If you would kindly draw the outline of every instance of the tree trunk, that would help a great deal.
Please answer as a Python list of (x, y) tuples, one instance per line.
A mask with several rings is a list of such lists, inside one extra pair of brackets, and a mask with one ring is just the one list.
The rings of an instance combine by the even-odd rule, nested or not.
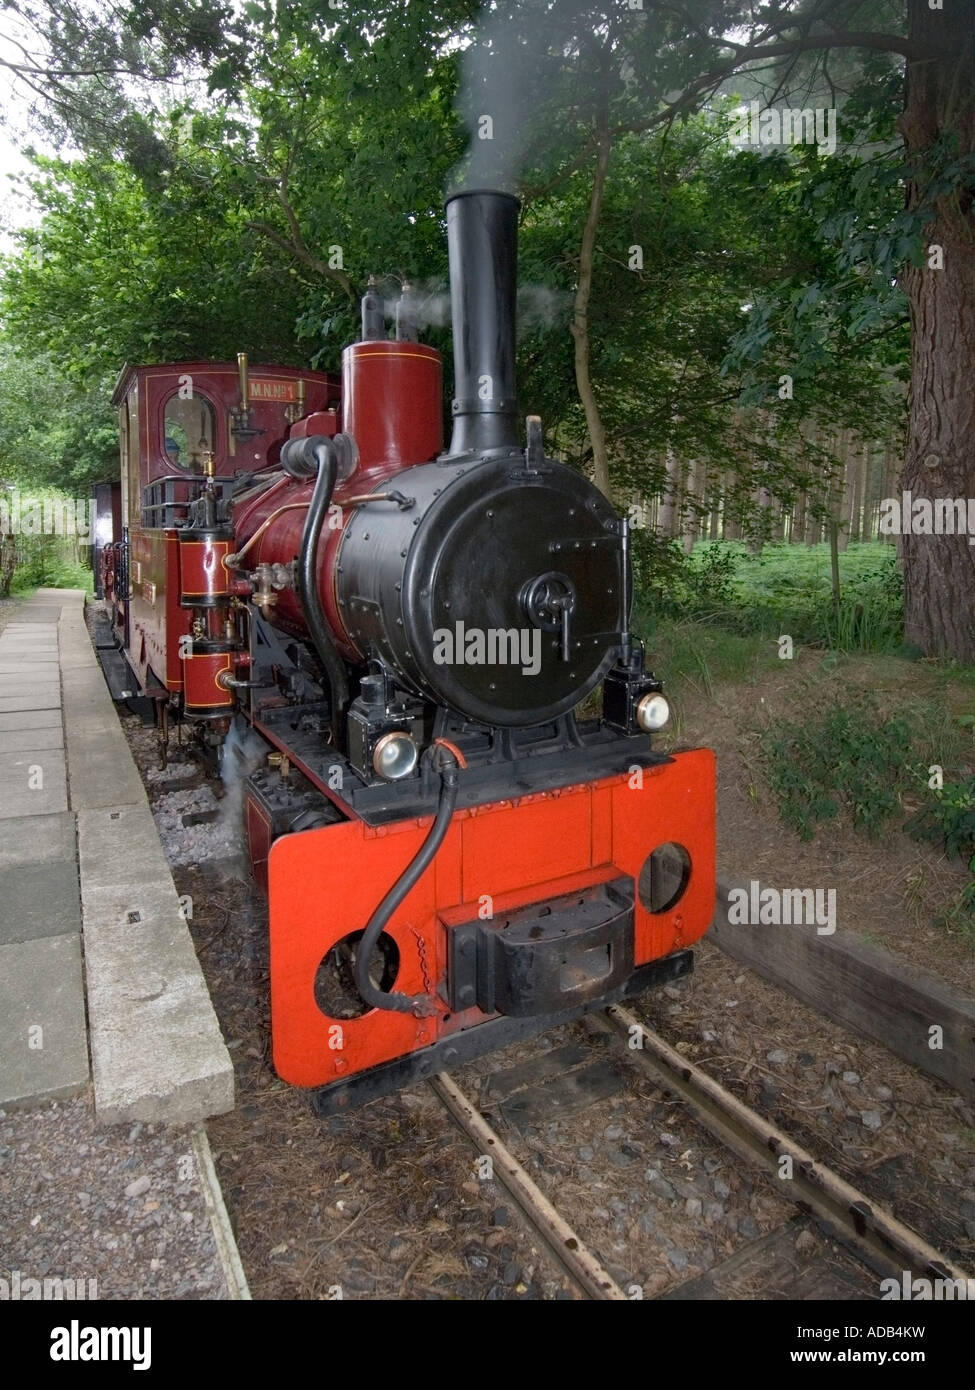
[(755, 528), (748, 542), (748, 553), (754, 556), (760, 555), (764, 545), (770, 534), (770, 511), (772, 500), (772, 494), (765, 486), (758, 486), (753, 495)]
[(804, 490), (799, 496), (796, 503), (790, 535), (790, 540), (795, 543), (801, 543), (805, 540), (808, 493)]
[[(930, 268), (926, 252), (919, 267), (908, 265), (900, 282), (911, 303), (912, 360), (908, 440), (899, 491), (909, 490), (915, 498), (975, 498), (975, 225), (971, 187), (938, 200), (925, 233), (925, 247), (943, 247), (943, 269)], [(951, 159), (970, 158), (975, 148), (975, 49), (970, 6), (956, 3), (932, 10), (927, 0), (909, 0), (909, 38), (935, 53), (934, 59), (908, 62), (906, 100), (901, 126), (910, 157), (918, 162), (918, 175), (908, 188), (908, 206), (915, 209), (923, 202), (923, 157), (935, 141), (951, 131), (958, 140)], [(975, 549), (964, 535), (907, 534), (903, 538), (906, 639), (929, 656), (945, 655), (966, 663), (975, 662)]]
[(9, 597), (12, 579), (17, 566), (17, 543), (14, 535), (7, 536), (0, 532), (0, 598)]
[(677, 525), (679, 482), (679, 465), (672, 449), (668, 445), (664, 460), (666, 475), (665, 490), (659, 501), (657, 531), (658, 535), (666, 540), (675, 537)]
[(702, 465), (692, 460), (687, 464), (681, 511), (682, 521), (683, 547), (686, 554), (691, 555), (700, 530), (700, 514), (697, 507)]
[(741, 536), (741, 526), (739, 521), (733, 517), (731, 508), (729, 504), (734, 495), (738, 478), (733, 470), (729, 470), (724, 473), (722, 481), (721, 528), (722, 539), (726, 541), (739, 540)]
[(710, 522), (708, 538), (711, 542), (719, 539), (722, 514), (722, 507), (721, 498), (713, 488), (709, 501), (710, 507)]
[(853, 515), (856, 472), (855, 452), (849, 431), (844, 430), (841, 435), (840, 452), (842, 463), (842, 474), (837, 487), (837, 507), (833, 513), (838, 518), (837, 539), (840, 550), (845, 551), (850, 537)]
[(600, 117), (597, 133), (597, 156), (589, 208), (580, 249), (578, 286), (575, 297), (571, 330), (574, 341), (574, 360), (577, 389), (584, 409), (593, 458), (593, 481), (603, 494), (611, 500), (609, 468), (604, 428), (591, 380), (588, 312), (591, 296), (596, 237), (611, 150), (608, 122), (604, 111)]
[[(890, 431), (885, 445), (883, 467), (883, 480), (881, 492), (881, 499), (893, 497), (898, 475), (900, 471), (896, 461), (898, 452), (893, 431)], [(879, 538), (889, 544), (896, 544), (896, 537), (888, 533), (879, 534), (879, 508), (878, 511), (878, 530)]]
[(855, 522), (855, 535), (851, 534), (851, 539), (866, 541), (870, 539), (871, 520), (869, 499), (870, 495), (874, 446), (871, 440), (860, 445)]

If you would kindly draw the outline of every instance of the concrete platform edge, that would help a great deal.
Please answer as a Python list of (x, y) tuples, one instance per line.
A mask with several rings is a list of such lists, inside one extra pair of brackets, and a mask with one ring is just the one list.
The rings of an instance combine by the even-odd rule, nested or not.
[[(234, 1108), (234, 1078), (232, 1065), (162, 851), (148, 801), (85, 627), (83, 593), (76, 606), (64, 605), (58, 635), (71, 666), (63, 682), (63, 705), (68, 771), (69, 804), (77, 819), (84, 950), (95, 1111), (99, 1123), (110, 1124), (139, 1120), (167, 1124), (194, 1123)], [(106, 909), (104, 885), (97, 872), (104, 857), (96, 850), (107, 820), (115, 818), (125, 822), (127, 835), (137, 834), (158, 866), (149, 886), (161, 911), (153, 914), (153, 929), (139, 933), (139, 923), (122, 923)], [(137, 851), (131, 842), (118, 846), (121, 866)]]

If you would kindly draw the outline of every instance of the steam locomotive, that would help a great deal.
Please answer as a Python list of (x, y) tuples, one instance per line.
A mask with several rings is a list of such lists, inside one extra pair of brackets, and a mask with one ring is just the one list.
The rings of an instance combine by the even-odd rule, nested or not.
[(129, 691), (156, 703), (163, 737), (172, 718), (192, 723), (198, 751), (241, 787), (253, 880), (269, 900), (272, 1059), (282, 1079), (311, 1091), (320, 1114), (349, 1107), (687, 973), (714, 906), (714, 760), (704, 748), (665, 755), (652, 745), (670, 710), (630, 628), (631, 580), (628, 524), (587, 479), (545, 454), (540, 419), (529, 416), (523, 438), (514, 393), (518, 200), (500, 191), (464, 190), (446, 202), (455, 379), (450, 445), (444, 451), (440, 353), (419, 341), (409, 288), (396, 305), (393, 335), (373, 282), (362, 299), (362, 337), (343, 352), (341, 381), (327, 373), (199, 362), (125, 368), (113, 396), (121, 418), (123, 537), (101, 556), (117, 657), (125, 654)]

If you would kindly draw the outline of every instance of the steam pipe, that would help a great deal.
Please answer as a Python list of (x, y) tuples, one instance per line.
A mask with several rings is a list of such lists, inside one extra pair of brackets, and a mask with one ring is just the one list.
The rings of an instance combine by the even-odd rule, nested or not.
[(247, 411), (249, 407), (249, 369), (247, 353), (241, 352), (237, 354), (241, 410)]
[(370, 919), (356, 948), (354, 973), (357, 988), (364, 1002), (371, 1007), (397, 1012), (411, 1013), (418, 1017), (433, 1015), (436, 1011), (433, 1001), (429, 996), (384, 991), (374, 986), (369, 975), (369, 967), (373, 950), (392, 915), (432, 862), (449, 829), (458, 794), (459, 764), (449, 745), (439, 739), (434, 749), (435, 766), (439, 765), (441, 784), (437, 813), (425, 839), (413, 858), (382, 900)]
[(469, 454), (518, 452), (520, 447), (515, 396), (515, 328), (518, 200), (511, 194), (490, 190), (464, 190), (448, 197), (446, 208), (456, 395), (452, 407), (454, 426), (447, 457)]
[(630, 545), (629, 517), (623, 516), (620, 521), (621, 585), (620, 589), (621, 633), (621, 660), (624, 665), (628, 665), (631, 657), (632, 639), (630, 628), (630, 612), (632, 605), (632, 579)]
[(332, 440), (324, 435), (301, 441), (305, 460), (317, 465), (317, 473), (300, 544), (297, 571), (297, 588), (305, 621), (330, 685), (331, 726), (333, 747), (342, 750), (342, 717), (349, 701), (349, 690), (345, 667), (335, 648), (324, 616), (317, 584), (317, 554), (323, 524), (329, 508), (338, 470), (338, 454)]

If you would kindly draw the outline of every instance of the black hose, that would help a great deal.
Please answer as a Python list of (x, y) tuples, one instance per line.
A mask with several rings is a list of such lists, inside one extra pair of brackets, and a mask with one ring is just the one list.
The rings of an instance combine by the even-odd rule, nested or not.
[(441, 845), (451, 822), (458, 792), (458, 766), (453, 760), (441, 769), (441, 788), (437, 813), (428, 835), (417, 853), (374, 912), (355, 950), (355, 979), (357, 988), (364, 1002), (373, 1008), (430, 1016), (435, 1010), (433, 1000), (426, 994), (412, 996), (397, 992), (386, 992), (374, 986), (369, 976), (369, 964), (377, 942), (391, 916), (428, 867)]
[(348, 681), (345, 667), (335, 648), (324, 616), (317, 584), (317, 556), (322, 527), (330, 505), (338, 468), (337, 453), (331, 439), (322, 436), (303, 442), (317, 464), (317, 475), (301, 538), (298, 566), (298, 592), (304, 618), (317, 654), (327, 675), (330, 687), (331, 724), (333, 746), (342, 751), (342, 718), (349, 699)]

